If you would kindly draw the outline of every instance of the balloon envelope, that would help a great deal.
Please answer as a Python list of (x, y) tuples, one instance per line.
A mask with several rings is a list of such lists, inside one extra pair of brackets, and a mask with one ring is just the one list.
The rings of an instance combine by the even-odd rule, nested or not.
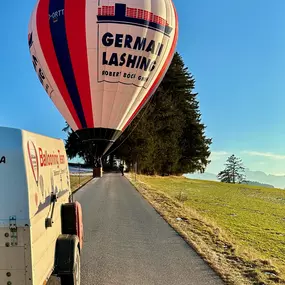
[(99, 153), (103, 154), (108, 149), (109, 143), (115, 141), (131, 122), (156, 90), (164, 76), (170, 64), (175, 51), (178, 35), (178, 19), (172, 0), (39, 0), (34, 10), (30, 21), (28, 41), (32, 61), (41, 83), (57, 108), (73, 130), (78, 132), (83, 140), (95, 140), (99, 147)]

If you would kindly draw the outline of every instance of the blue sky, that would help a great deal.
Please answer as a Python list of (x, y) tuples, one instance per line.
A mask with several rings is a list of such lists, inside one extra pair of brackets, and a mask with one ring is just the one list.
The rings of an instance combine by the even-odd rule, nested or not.
[[(216, 173), (221, 169), (226, 158), (233, 153), (242, 158), (246, 167), (274, 174), (285, 174), (285, 103), (285, 0), (266, 0), (190, 0), (174, 0), (178, 12), (180, 25), (179, 40), (177, 48), (196, 80), (196, 90), (199, 94), (198, 98), (203, 121), (207, 126), (207, 135), (213, 138), (212, 151), (212, 162), (207, 171)], [(2, 44), (0, 48), (0, 57), (1, 69), (0, 73), (1, 93), (0, 125), (25, 129), (50, 136), (66, 138), (61, 130), (65, 121), (46, 95), (36, 76), (30, 60), (27, 42), (27, 31), (29, 19), (35, 0), (17, 1), (4, 1), (1, 6), (3, 12), (0, 19), (0, 31), (2, 35)]]
[(196, 90), (199, 94), (200, 107), (203, 121), (207, 126), (207, 134), (213, 138), (212, 155), (213, 162), (206, 171), (218, 172), (229, 155), (233, 153), (242, 158), (246, 166), (254, 170), (260, 170), (267, 173), (280, 174), (285, 174), (285, 80), (285, 20), (284, 15), (285, 1), (281, 0), (270, 1), (260, 0), (221, 0), (213, 1), (199, 0), (183, 1), (177, 0), (176, 4), (180, 18), (180, 35), (178, 49), (196, 80)]

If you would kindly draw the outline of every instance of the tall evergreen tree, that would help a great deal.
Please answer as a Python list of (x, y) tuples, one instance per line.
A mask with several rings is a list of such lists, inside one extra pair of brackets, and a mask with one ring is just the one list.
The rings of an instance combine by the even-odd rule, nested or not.
[[(128, 138), (116, 152), (116, 156), (121, 156), (126, 158), (123, 149), (128, 149), (128, 157), (134, 160), (138, 160), (139, 171), (143, 173), (168, 174), (180, 174), (198, 171), (204, 171), (209, 162), (211, 139), (207, 138), (205, 134), (205, 127), (201, 120), (201, 116), (197, 99), (197, 94), (193, 92), (195, 85), (195, 80), (184, 65), (182, 58), (176, 52), (171, 65), (156, 93), (153, 98), (144, 108), (122, 136), (118, 143), (123, 141)], [(141, 147), (137, 154), (137, 146)], [(142, 159), (141, 156), (148, 157), (148, 159)]]

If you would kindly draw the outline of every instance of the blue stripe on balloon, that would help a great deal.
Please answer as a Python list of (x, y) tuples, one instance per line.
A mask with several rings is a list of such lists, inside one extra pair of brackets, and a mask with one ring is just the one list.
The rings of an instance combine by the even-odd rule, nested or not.
[(50, 0), (49, 9), (49, 13), (50, 29), (53, 43), (58, 62), (69, 94), (82, 126), (82, 128), (87, 128), (87, 126), (78, 90), (70, 56), (67, 39), (65, 22), (64, 15), (64, 6), (65, 0)]

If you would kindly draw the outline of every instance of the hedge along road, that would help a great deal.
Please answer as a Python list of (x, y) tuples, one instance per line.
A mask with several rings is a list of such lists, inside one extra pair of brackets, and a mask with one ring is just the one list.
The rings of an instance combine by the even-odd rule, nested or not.
[(185, 285), (224, 284), (214, 272), (163, 219), (141, 196), (133, 187), (127, 179), (118, 174), (111, 174), (104, 174), (103, 178), (93, 180), (76, 193), (74, 198), (82, 204), (84, 224), (84, 246), (82, 254), (81, 273), (81, 284), (86, 285), (168, 285)]

